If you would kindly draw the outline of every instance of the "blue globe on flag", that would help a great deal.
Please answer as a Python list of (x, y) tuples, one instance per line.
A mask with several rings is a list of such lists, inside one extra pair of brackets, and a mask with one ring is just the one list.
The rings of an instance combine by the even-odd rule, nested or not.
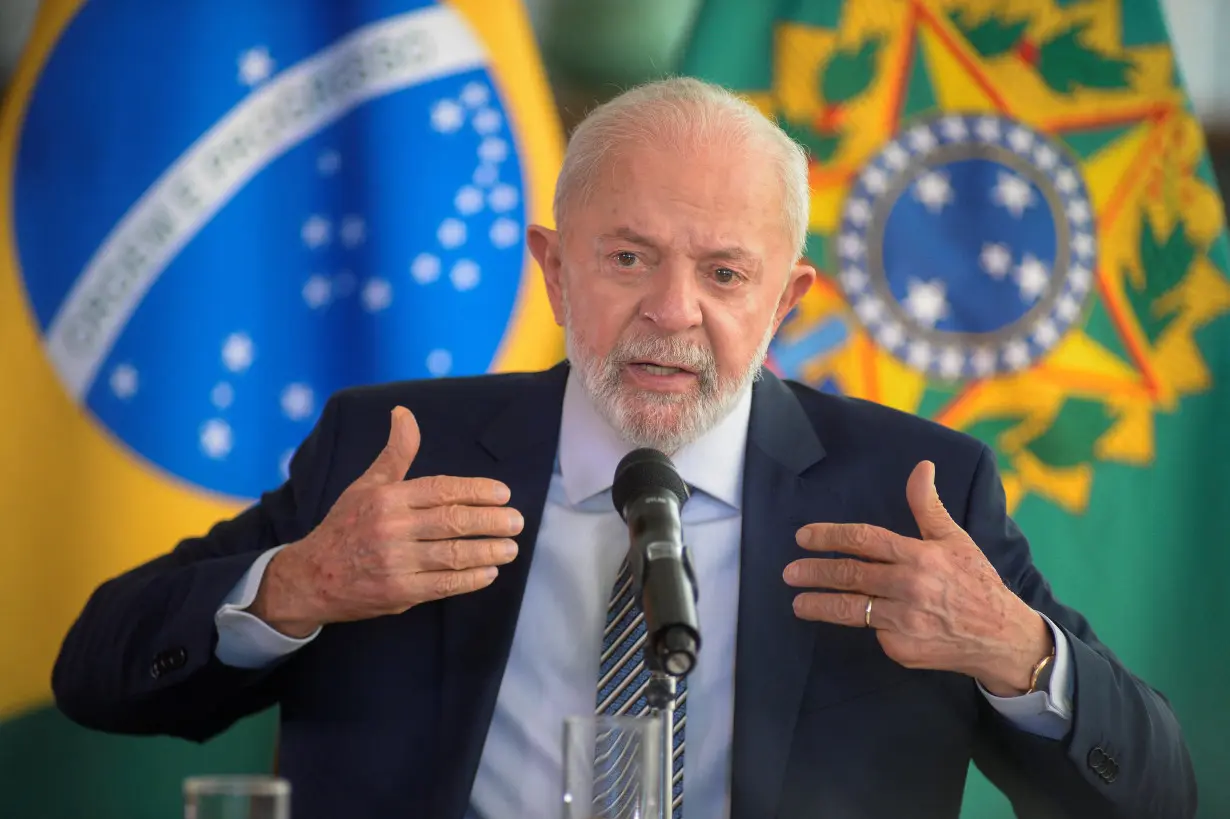
[(25, 285), (47, 352), (64, 387), (108, 432), (145, 460), (190, 485), (231, 496), (252, 497), (284, 480), (290, 458), (332, 392), (357, 383), (484, 372), (493, 366), (524, 284), (527, 177), (513, 113), (491, 70), (482, 41), (452, 6), (423, 0), (370, 0), (344, 4), (315, 0), (290, 7), (236, 2), (148, 4), (93, 0), (68, 24), (38, 78), (21, 126), (13, 189), (16, 248)]

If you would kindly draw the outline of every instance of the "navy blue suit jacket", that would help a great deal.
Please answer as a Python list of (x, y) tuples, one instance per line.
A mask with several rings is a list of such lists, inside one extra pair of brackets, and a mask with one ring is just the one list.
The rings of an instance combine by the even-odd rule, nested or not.
[[(958, 817), (969, 762), (974, 760), (1029, 819), (1193, 816), (1196, 798), (1192, 767), (1176, 720), (1164, 698), (1130, 673), (1096, 637), (1083, 616), (1058, 602), (1032, 562), (1026, 541), (1008, 516), (993, 456), (982, 443), (938, 425), (870, 403), (826, 395), (767, 374), (754, 388), (745, 470), (731, 790), (733, 819), (781, 817)], [(74, 721), (104, 731), (208, 739), (246, 715), (280, 705), (280, 772), (293, 782), (295, 819), (463, 818), (507, 659), (555, 457), (567, 364), (545, 372), (393, 384), (347, 390), (333, 397), (292, 463), (289, 481), (232, 520), (99, 587), (64, 641), (52, 678), (58, 706)], [(214, 613), (260, 552), (306, 535), (387, 441), (391, 408), (400, 403), (415, 412), (424, 440), (409, 475), (486, 476), (504, 481), (525, 520), (518, 557), (483, 591), (419, 606), (401, 615), (327, 626), (314, 642), (274, 667), (241, 671), (216, 660)], [(872, 631), (797, 620), (782, 568), (805, 553), (794, 542), (795, 529), (811, 521), (865, 522), (918, 536), (904, 493), (908, 473), (924, 458), (937, 463), (937, 489), (951, 514), (979, 544), (1010, 588), (1066, 631), (1075, 665), (1074, 719), (1068, 737), (1054, 742), (1016, 729), (991, 708), (970, 678), (954, 673), (905, 669), (885, 656)]]

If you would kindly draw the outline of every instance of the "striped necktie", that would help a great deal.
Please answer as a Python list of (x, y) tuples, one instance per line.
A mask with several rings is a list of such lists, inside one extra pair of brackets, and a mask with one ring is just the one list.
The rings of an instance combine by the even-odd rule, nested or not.
[[(650, 672), (644, 661), (643, 649), (647, 632), (641, 607), (634, 593), (631, 570), (625, 558), (615, 583), (608, 608), (603, 638), (597, 695), (596, 714), (608, 716), (640, 716), (648, 710), (646, 691), (650, 678)], [(610, 781), (595, 781), (595, 803), (602, 802), (603, 816), (632, 817), (640, 797), (638, 784), (619, 776), (620, 766), (603, 764), (599, 768)], [(685, 678), (678, 682), (673, 728), (672, 803), (672, 819), (681, 819), (687, 690)], [(599, 736), (599, 755), (619, 754), (625, 748), (605, 747)]]

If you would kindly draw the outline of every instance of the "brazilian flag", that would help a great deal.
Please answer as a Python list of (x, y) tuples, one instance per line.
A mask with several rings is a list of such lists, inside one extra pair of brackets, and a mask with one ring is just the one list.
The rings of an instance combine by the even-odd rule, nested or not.
[[(809, 258), (824, 273), (771, 348), (776, 371), (833, 392), (867, 398), (928, 417), (981, 438), (997, 452), (1011, 509), (1031, 541), (1036, 561), (1062, 599), (1082, 610), (1125, 663), (1170, 698), (1194, 753), (1204, 818), (1230, 817), (1230, 708), (1230, 654), (1222, 637), (1230, 628), (1230, 518), (1223, 507), (1230, 478), (1230, 446), (1225, 419), (1230, 402), (1230, 286), (1224, 215), (1199, 126), (1191, 111), (1156, 0), (764, 0), (707, 0), (699, 12), (681, 71), (742, 91), (810, 150), (812, 191)], [(1012, 816), (1004, 798), (974, 771), (963, 815), (978, 819)]]
[(559, 126), (525, 13), (518, 0), (88, 0), (46, 0), (0, 116), (0, 516), (0, 815), (6, 819), (160, 819), (181, 815), (179, 783), (188, 774), (271, 769), (275, 715), (258, 715), (204, 746), (160, 738), (113, 737), (76, 729), (50, 706), (50, 670), (61, 639), (94, 586), (232, 515), (284, 478), (289, 454), (310, 430), (330, 392), (356, 383), (550, 366), (562, 353), (543, 287), (523, 241), (527, 221), (547, 223), (560, 154)]

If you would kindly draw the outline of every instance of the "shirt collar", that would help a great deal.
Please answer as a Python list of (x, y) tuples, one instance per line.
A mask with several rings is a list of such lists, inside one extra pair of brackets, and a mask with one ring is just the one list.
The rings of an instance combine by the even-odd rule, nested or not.
[[(622, 439), (596, 410), (574, 370), (570, 370), (564, 394), (559, 445), (559, 466), (564, 490), (569, 502), (576, 505), (609, 489), (618, 463), (634, 447)], [(689, 485), (736, 509), (741, 509), (743, 463), (751, 405), (751, 388), (745, 390), (728, 414), (706, 433), (674, 454), (672, 460), (684, 481)]]

